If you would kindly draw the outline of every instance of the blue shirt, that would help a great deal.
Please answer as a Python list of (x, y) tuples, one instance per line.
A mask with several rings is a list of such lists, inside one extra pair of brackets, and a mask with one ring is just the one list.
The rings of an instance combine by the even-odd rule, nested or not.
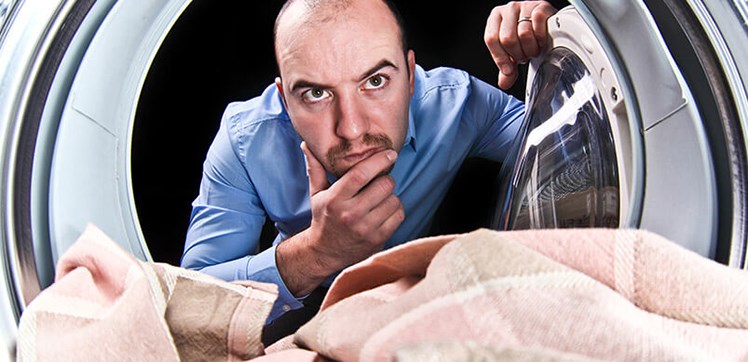
[[(276, 87), (271, 84), (260, 96), (245, 102), (232, 103), (226, 109), (217, 135), (207, 154), (199, 194), (194, 203), (182, 263), (183, 267), (199, 270), (225, 280), (251, 280), (273, 283), (279, 286), (279, 296), (267, 321), (271, 321), (289, 310), (300, 308), (302, 299), (294, 297), (285, 286), (276, 266), (275, 251), (277, 244), (309, 226), (311, 221), (308, 182), (300, 138), (293, 128)], [(427, 72), (416, 66), (414, 94), (410, 102), (408, 126), (405, 142), (391, 173), (396, 185), (394, 192), (402, 201), (406, 218), (386, 244), (388, 248), (422, 236), (427, 232), (432, 218), (462, 163), (467, 157), (479, 157), (500, 161), (505, 158), (524, 115), (524, 103), (458, 69), (439, 68)], [(274, 222), (279, 233), (271, 248), (259, 250), (259, 239), (266, 215)]]

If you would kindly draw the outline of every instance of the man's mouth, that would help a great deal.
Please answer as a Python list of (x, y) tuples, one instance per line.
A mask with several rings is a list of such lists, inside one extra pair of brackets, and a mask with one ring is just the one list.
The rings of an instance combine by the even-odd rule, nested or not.
[(351, 153), (343, 157), (343, 160), (347, 163), (354, 165), (370, 157), (380, 151), (385, 149), (380, 147), (378, 148), (374, 148), (367, 150), (361, 152)]
[(347, 140), (343, 140), (340, 144), (331, 148), (327, 153), (327, 159), (331, 168), (329, 171), (334, 175), (340, 177), (352, 167), (358, 163), (372, 156), (378, 152), (388, 149), (393, 149), (391, 140), (386, 136), (382, 134), (365, 134), (363, 138), (363, 142), (355, 147)]

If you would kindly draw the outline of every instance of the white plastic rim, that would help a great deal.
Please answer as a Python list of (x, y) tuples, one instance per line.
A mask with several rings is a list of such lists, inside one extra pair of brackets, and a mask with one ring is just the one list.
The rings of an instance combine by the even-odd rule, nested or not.
[(0, 92), (0, 140), (2, 144), (2, 238), (5, 246), (0, 251), (6, 270), (0, 286), (0, 345), (4, 346), (0, 359), (13, 359), (18, 318), (25, 307), (51, 280), (56, 259), (81, 233), (88, 222), (96, 223), (133, 255), (147, 261), (150, 257), (135, 212), (129, 168), (132, 126), (138, 98), (151, 63), (170, 28), (191, 1), (187, 0), (138, 0), (134, 1), (94, 0), (65, 1), (25, 0), (3, 9), (8, 11), (0, 14), (6, 25), (0, 33), (0, 80), (4, 91)]
[[(629, 224), (659, 233), (702, 255), (713, 258), (717, 248), (729, 244), (729, 259), (722, 254), (719, 259), (734, 267), (745, 268), (745, 230), (746, 218), (745, 143), (734, 147), (736, 158), (727, 161), (731, 166), (730, 172), (715, 173), (715, 161), (697, 104), (652, 15), (643, 1), (627, 2), (572, 0), (573, 4), (601, 44), (622, 86), (620, 90), (627, 100), (626, 106), (629, 119), (638, 123), (639, 129), (631, 125), (632, 142), (642, 141), (641, 147), (633, 146), (634, 172), (644, 171), (633, 175), (632, 200), (641, 192), (641, 205), (631, 204)], [(737, 2), (706, 2), (691, 0), (689, 5), (699, 24), (688, 24), (706, 30), (720, 63), (719, 69), (727, 75), (731, 95), (726, 102), (734, 102), (740, 117), (732, 120), (736, 139), (745, 142), (746, 134), (745, 109), (748, 105), (745, 95), (746, 79), (732, 69), (741, 68), (741, 74), (748, 74), (745, 63), (735, 62), (735, 57), (746, 56), (745, 42), (746, 38), (745, 21), (736, 10)], [(717, 204), (718, 196), (724, 197), (725, 188), (717, 189), (718, 181), (724, 183), (724, 178), (730, 178), (732, 197), (733, 212)], [(720, 220), (732, 220), (733, 235), (724, 241), (724, 231), (731, 226), (720, 228)], [(643, 137), (636, 137), (637, 130)]]
[[(50, 236), (53, 243), (52, 256), (55, 261), (78, 237), (87, 223), (94, 223), (139, 259), (148, 260), (150, 256), (138, 222), (132, 191), (130, 167), (131, 144), (133, 124), (140, 92), (151, 64), (168, 31), (188, 4), (188, 0), (139, 0), (135, 1), (117, 2), (104, 20), (86, 52), (71, 87), (61, 118), (56, 141), (50, 179)], [(85, 205), (79, 212), (69, 213), (70, 207)]]
[[(15, 180), (18, 171), (19, 145), (24, 124), (28, 112), (27, 105), (33, 101), (32, 93), (45, 57), (52, 45), (56, 30), (60, 27), (64, 17), (72, 8), (71, 4), (63, 1), (54, 2), (27, 0), (20, 7), (18, 3), (3, 10), (4, 26), (0, 32), (0, 83), (3, 89), (0, 93), (0, 143), (3, 147), (2, 152), (0, 171), (2, 190), (2, 240), (4, 247), (0, 248), (5, 272), (2, 276), (0, 290), (0, 344), (3, 349), (0, 358), (13, 358), (17, 322), (23, 307), (23, 301), (34, 296), (39, 290), (31, 245), (16, 241), (18, 225), (15, 210), (24, 205), (17, 205)], [(14, 24), (23, 24), (23, 26), (11, 26)], [(5, 1), (3, 5), (13, 5)]]
[[(129, 168), (133, 119), (137, 102), (149, 66), (168, 31), (191, 1), (187, 0), (94, 0), (67, 49), (55, 48), (54, 40), (74, 9), (87, 1), (81, 0), (0, 1), (0, 21), (8, 25), (0, 33), (0, 140), (3, 152), (0, 162), (2, 193), (2, 237), (5, 245), (0, 252), (7, 271), (0, 283), (0, 359), (13, 359), (17, 319), (26, 302), (48, 282), (54, 261), (82, 231), (87, 222), (94, 222), (136, 256), (146, 260), (150, 258), (135, 212)], [(695, 126), (688, 92), (670, 92), (684, 87), (658, 34), (657, 27), (642, 1), (571, 0), (606, 56), (612, 73), (602, 72), (601, 83), (618, 84), (624, 107), (616, 117), (625, 114), (630, 123), (616, 125), (617, 139), (630, 139), (629, 150), (621, 140), (619, 154), (632, 156), (622, 159), (629, 211), (623, 223), (656, 231), (708, 256), (711, 246), (703, 243), (690, 244), (690, 240), (708, 240), (714, 236), (713, 171), (709, 171), (708, 148)], [(722, 67), (727, 70), (734, 99), (745, 100), (746, 63), (734, 60), (748, 58), (746, 47), (738, 47), (745, 22), (729, 20), (735, 9), (746, 11), (746, 2), (687, 0), (702, 24), (711, 24), (707, 31), (713, 43), (725, 45), (719, 54)], [(35, 154), (18, 155), (20, 135), (29, 112), (33, 87), (43, 75), (40, 70), (45, 60), (57, 52), (65, 52), (48, 90), (49, 96), (41, 117)], [(34, 159), (31, 205), (19, 205), (15, 192), (19, 158)], [(31, 208), (33, 240), (15, 240), (19, 232), (15, 213), (19, 207)], [(669, 169), (648, 168), (685, 157), (698, 160), (688, 164), (695, 178), (670, 179), (680, 174)], [(668, 126), (679, 132), (690, 129), (680, 140), (696, 145), (692, 150), (668, 149), (663, 134), (673, 137)], [(693, 194), (692, 205), (705, 205), (699, 216), (689, 210), (673, 213), (672, 202), (685, 194)], [(739, 267), (746, 251), (735, 250), (729, 264)], [(744, 133), (748, 113), (746, 102), (738, 103)], [(569, 40), (566, 46), (584, 49), (586, 43)], [(592, 63), (599, 50), (581, 58)], [(27, 273), (29, 259), (35, 272)], [(36, 279), (36, 286), (23, 285)], [(47, 255), (36, 251), (49, 248)], [(667, 77), (655, 82), (657, 75)], [(655, 98), (660, 102), (646, 102)]]
[(734, 226), (730, 236), (729, 265), (748, 269), (748, 185), (740, 182), (741, 178), (745, 179), (748, 172), (748, 159), (748, 101), (748, 67), (748, 63), (744, 61), (748, 56), (748, 49), (745, 45), (748, 40), (746, 25), (748, 21), (748, 2), (744, 0), (729, 2), (709, 2), (698, 0), (688, 0), (687, 4), (701, 25), (711, 45), (714, 49), (721, 68), (725, 75), (725, 79), (734, 100), (734, 105), (737, 109), (736, 134), (732, 137), (742, 137), (742, 140), (733, 140), (732, 148), (742, 148), (742, 155), (728, 161), (735, 164), (732, 168), (732, 175), (736, 180), (732, 181), (733, 191), (732, 198), (733, 208), (732, 213), (734, 219), (738, 219), (740, 223)]

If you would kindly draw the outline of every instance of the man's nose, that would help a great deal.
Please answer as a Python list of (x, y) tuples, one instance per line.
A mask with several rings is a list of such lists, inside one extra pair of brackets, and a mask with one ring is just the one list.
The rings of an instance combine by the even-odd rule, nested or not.
[(367, 133), (369, 130), (370, 125), (367, 114), (361, 102), (356, 99), (355, 96), (339, 97), (337, 114), (336, 134), (343, 139), (353, 140), (357, 139)]

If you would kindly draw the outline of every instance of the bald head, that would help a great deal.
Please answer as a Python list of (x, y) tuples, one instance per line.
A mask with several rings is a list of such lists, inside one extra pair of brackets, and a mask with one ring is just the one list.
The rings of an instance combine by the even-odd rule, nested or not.
[(385, 5), (389, 12), (399, 31), (400, 43), (404, 55), (408, 51), (404, 22), (398, 10), (391, 0), (287, 0), (277, 15), (274, 27), (274, 43), (276, 58), (278, 58), (279, 50), (281, 46), (286, 46), (295, 39), (294, 32), (307, 32), (320, 25), (334, 20), (357, 1), (363, 1), (380, 2)]

